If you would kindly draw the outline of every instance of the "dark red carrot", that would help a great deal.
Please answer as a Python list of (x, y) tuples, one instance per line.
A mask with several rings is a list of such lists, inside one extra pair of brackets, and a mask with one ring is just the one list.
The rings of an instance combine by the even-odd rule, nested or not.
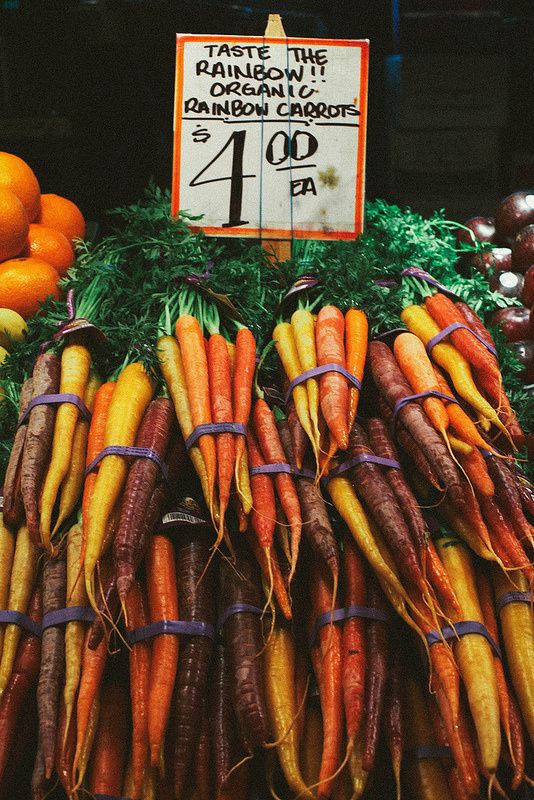
[[(288, 421), (288, 425), (290, 432), (293, 452), (296, 466), (301, 469), (304, 463), (309, 440), (305, 430), (302, 426), (299, 419), (294, 402), (291, 396), (286, 406)], [(284, 392), (287, 392), (290, 383), (284, 375)]]
[(230, 788), (239, 769), (229, 777), (232, 768), (243, 759), (245, 754), (239, 740), (235, 715), (232, 700), (232, 679), (226, 650), (221, 642), (217, 647), (214, 662), (214, 668), (211, 686), (209, 708), (209, 717), (214, 766), (216, 791), (216, 797), (220, 798), (223, 791)]
[[(363, 717), (366, 664), (365, 641), (365, 620), (357, 617), (346, 619), (343, 625), (342, 647), (343, 691), (347, 736), (349, 740), (354, 740), (360, 730)], [(363, 560), (352, 536), (345, 531), (343, 538), (343, 557), (345, 580), (345, 606), (367, 606), (367, 601)]]
[(534, 489), (531, 484), (526, 481), (523, 477), (516, 474), (516, 484), (520, 497), (524, 514), (529, 516), (534, 523)]
[(481, 319), (475, 311), (465, 302), (459, 300), (455, 301), (455, 305), (462, 315), (464, 319), (472, 330), (479, 334), (484, 341), (494, 347), (495, 347), (495, 343), (490, 332), (486, 327)]
[[(367, 659), (365, 699), (366, 716), (364, 726), (364, 749), (362, 763), (365, 770), (370, 772), (374, 766), (384, 706), (388, 667), (390, 659), (389, 646), (389, 634), (387, 626), (382, 621), (374, 620), (368, 620), (366, 624), (366, 645)], [(374, 575), (369, 572), (367, 585), (368, 599), (369, 606), (386, 610), (386, 605), (382, 592)]]
[[(37, 693), (37, 699), (39, 719), (39, 735), (45, 767), (46, 778), (50, 779), (53, 769), (59, 710), (59, 700), (64, 677), (65, 654), (64, 626), (58, 625), (44, 629), (41, 641), (41, 663)], [(64, 553), (57, 558), (47, 560), (43, 569), (43, 615), (53, 612), (66, 607), (66, 561)]]
[(398, 799), (401, 795), (401, 786), (400, 782), (401, 772), (401, 764), (403, 755), (404, 743), (403, 708), (403, 702), (401, 676), (401, 667), (398, 646), (398, 641), (393, 647), (386, 694), (383, 725), (386, 741), (390, 752)]
[[(423, 452), (411, 435), (403, 425), (397, 424), (395, 427), (395, 435), (404, 453), (410, 457), (419, 472), (431, 486), (438, 490), (442, 489), (437, 476)], [(391, 433), (394, 426), (393, 413), (384, 398), (379, 397), (378, 401), (380, 416), (387, 424)]]
[[(177, 797), (181, 796), (197, 749), (202, 720), (202, 699), (206, 692), (209, 665), (213, 647), (212, 639), (205, 636), (186, 635), (181, 637), (181, 644), (175, 688), (175, 708), (174, 790)], [(181, 620), (202, 622), (215, 625), (215, 609), (212, 589), (213, 577), (209, 570), (204, 573), (209, 562), (210, 548), (206, 533), (194, 531), (182, 532), (176, 542), (176, 567), (178, 586), (178, 604)]]
[[(20, 473), (24, 446), (28, 424), (28, 418), (24, 423), (18, 427), (14, 439), (6, 472), (4, 477), (3, 492), (4, 499), (3, 506), (3, 517), (5, 524), (11, 527), (18, 527), (24, 519), (24, 511), (20, 487)], [(19, 401), (19, 417), (23, 415), (26, 410), (32, 396), (33, 380), (30, 376), (24, 383), (21, 390)]]
[(47, 793), (47, 781), (45, 771), (45, 761), (41, 741), (39, 738), (37, 747), (31, 781), (31, 794), (32, 800), (44, 800)]
[[(132, 800), (137, 800), (143, 796), (143, 779), (148, 760), (149, 747), (148, 732), (148, 703), (150, 672), (151, 646), (149, 641), (145, 640), (134, 643), (131, 647), (129, 656), (130, 688), (132, 723), (131, 767), (132, 771)], [(126, 598), (125, 606), (128, 633), (147, 625), (149, 619), (146, 599), (142, 585), (137, 581), (132, 586)]]
[[(295, 572), (302, 529), (302, 519), (298, 495), (291, 475), (284, 473), (275, 473), (274, 478), (277, 494), (288, 521), (291, 533), (291, 578)], [(263, 455), (267, 463), (275, 463), (284, 462), (286, 458), (279, 436), (274, 415), (265, 400), (260, 399), (255, 402), (253, 414), (255, 431)]]
[[(236, 714), (240, 728), (244, 734), (247, 747), (251, 750), (266, 744), (269, 738), (268, 716), (264, 697), (261, 653), (263, 646), (260, 614), (245, 611), (231, 615), (225, 622), (223, 628), (223, 638), (228, 657), (230, 680), (232, 685)], [(221, 564), (221, 581), (222, 613), (228, 608), (237, 604), (246, 604), (261, 608), (262, 604), (258, 577), (251, 558), (244, 548), (240, 547), (236, 552), (235, 564), (231, 567), (225, 560)]]
[[(416, 402), (409, 402), (400, 409), (397, 418), (408, 430), (425, 455), (451, 499), (462, 509), (464, 504), (464, 492), (459, 472), (441, 436), (433, 427), (421, 406)], [(402, 373), (390, 349), (383, 342), (374, 341), (369, 344), (369, 362), (375, 383), (391, 408), (400, 400), (412, 394), (411, 388)]]
[[(118, 530), (113, 545), (113, 552), (117, 575), (121, 575), (121, 566), (123, 562), (132, 563), (132, 552), (135, 548), (134, 542), (140, 538), (145, 518), (145, 512), (151, 496), (161, 476), (161, 470), (156, 462), (147, 458), (136, 458), (131, 465), (122, 498)], [(166, 455), (174, 416), (174, 410), (172, 402), (166, 398), (158, 398), (150, 403), (143, 418), (136, 439), (136, 446), (153, 450), (164, 460)], [(117, 587), (121, 601), (125, 599), (125, 588), (121, 579)]]
[(89, 791), (93, 794), (119, 797), (122, 793), (123, 777), (128, 741), (127, 694), (126, 688), (118, 682), (112, 682), (104, 686), (97, 731), (94, 742), (92, 757), (92, 765), (89, 783)]
[[(447, 777), (454, 800), (469, 800), (473, 795), (464, 782), (461, 770), (456, 763), (452, 760), (447, 769)], [(434, 699), (430, 699), (428, 706), (436, 739), (436, 744), (443, 747), (450, 747), (449, 741), (444, 723), (440, 715), (437, 703)]]
[[(303, 531), (315, 553), (322, 559), (329, 568), (333, 576), (339, 575), (339, 555), (335, 537), (323, 497), (317, 483), (312, 479), (296, 476), (295, 482), (303, 516)], [(280, 439), (289, 464), (296, 466), (288, 419), (278, 418), (277, 425)]]
[[(13, 743), (19, 717), (23, 704), (31, 689), (37, 682), (39, 674), (41, 651), (41, 645), (40, 638), (30, 633), (25, 632), (19, 646), (12, 674), (0, 700), (0, 782), (2, 779)], [(33, 593), (27, 615), (36, 623), (41, 623), (42, 615), (42, 592), (39, 586)]]
[[(212, 419), (214, 423), (233, 422), (231, 370), (227, 343), (223, 336), (217, 333), (211, 335), (208, 341), (207, 352)], [(218, 433), (216, 437), (217, 461), (217, 475), (219, 495), (219, 506), (220, 520), (218, 541), (222, 540), (225, 516), (229, 501), (235, 463), (235, 442), (233, 433)]]
[[(385, 467), (383, 473), (393, 492), (403, 513), (414, 543), (422, 561), (425, 553), (428, 536), (428, 528), (422, 514), (421, 509), (406, 479), (402, 470)], [(387, 427), (382, 419), (376, 417), (366, 420), (366, 428), (369, 439), (370, 445), (375, 454), (383, 458), (399, 461), (398, 454)]]
[(194, 762), (194, 769), (196, 789), (196, 796), (197, 800), (212, 800), (213, 796), (213, 782), (212, 757), (213, 757), (206, 697), (203, 697), (200, 730), (196, 755)]
[(182, 437), (175, 428), (167, 453), (168, 475), (169, 479), (168, 483), (162, 479), (158, 481), (148, 501), (144, 514), (144, 521), (138, 537), (130, 540), (131, 547), (123, 551), (120, 562), (115, 562), (115, 569), (117, 577), (117, 588), (119, 584), (125, 597), (128, 593), (135, 578), (135, 574), (146, 552), (151, 536), (157, 528), (166, 501), (179, 484), (179, 480), (187, 457)]
[[(351, 470), (352, 479), (358, 494), (363, 500), (384, 536), (401, 574), (424, 592), (426, 588), (414, 545), (400, 506), (389, 484), (385, 478), (381, 466), (363, 461)], [(349, 456), (374, 455), (370, 447), (366, 434), (361, 426), (355, 421), (349, 437)]]
[[(57, 405), (40, 405), (33, 408), (29, 417), (21, 466), (20, 484), (28, 528), (33, 541), (37, 543), (40, 541), (39, 525), (40, 525), (38, 503), (41, 486), (51, 447)], [(38, 356), (33, 369), (32, 398), (45, 394), (55, 394), (59, 391), (60, 368), (59, 358), (53, 353), (48, 352)]]
[(530, 525), (524, 515), (521, 502), (521, 498), (513, 475), (501, 458), (495, 457), (487, 457), (487, 463), (489, 474), (495, 485), (496, 492), (496, 496), (510, 520), (520, 540), (534, 542), (534, 536)]

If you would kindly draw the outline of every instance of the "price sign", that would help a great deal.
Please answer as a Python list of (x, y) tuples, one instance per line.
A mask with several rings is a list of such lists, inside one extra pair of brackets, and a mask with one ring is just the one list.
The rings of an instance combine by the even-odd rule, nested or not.
[(180, 209), (203, 217), (196, 227), (208, 234), (280, 238), (353, 239), (362, 231), (364, 190), (366, 117), (368, 74), (368, 41), (193, 35), (177, 35), (177, 47), (172, 211), (175, 216)]

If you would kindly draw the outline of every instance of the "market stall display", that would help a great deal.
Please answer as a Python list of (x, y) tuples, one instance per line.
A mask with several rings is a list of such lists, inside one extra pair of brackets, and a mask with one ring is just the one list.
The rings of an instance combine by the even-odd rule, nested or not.
[(496, 309), (517, 308), (517, 300), (492, 291), (475, 271), (467, 277), (456, 272), (456, 226), (436, 214), (430, 221), (380, 201), (367, 204), (367, 231), (354, 242), (298, 242), (290, 262), (275, 264), (259, 245), (209, 239), (188, 229), (186, 216), (171, 220), (168, 196), (152, 187), (144, 201), (118, 212), (120, 226), (96, 246), (79, 245), (77, 262), (60, 283), (63, 299), (49, 299), (16, 342), (0, 371), (4, 399), (0, 406), (4, 490), (0, 562), (0, 784), (6, 793), (21, 776), (17, 762), (24, 711), (38, 732), (31, 796), (197, 798), (262, 796), (348, 798), (404, 788), (408, 796), (462, 798), (518, 789), (528, 778), (534, 709), (532, 582), (533, 497), (525, 455), (532, 438), (533, 397), (522, 388), (520, 365), (498, 329), (485, 327)]

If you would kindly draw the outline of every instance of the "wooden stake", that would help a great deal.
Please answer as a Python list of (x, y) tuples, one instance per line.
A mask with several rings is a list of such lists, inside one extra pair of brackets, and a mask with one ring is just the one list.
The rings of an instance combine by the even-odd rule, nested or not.
[[(291, 240), (267, 239), (262, 240), (262, 246), (272, 260), (282, 262), (289, 260), (291, 257)], [(267, 38), (280, 38), (285, 39), (286, 35), (280, 14), (269, 14), (264, 36)]]

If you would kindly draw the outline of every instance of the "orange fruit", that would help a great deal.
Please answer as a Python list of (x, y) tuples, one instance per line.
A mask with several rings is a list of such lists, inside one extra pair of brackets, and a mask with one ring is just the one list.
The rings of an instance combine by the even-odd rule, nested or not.
[(43, 194), (41, 197), (41, 211), (37, 221), (42, 224), (56, 229), (60, 231), (71, 241), (76, 238), (84, 239), (85, 233), (85, 220), (79, 208), (71, 201), (61, 196), (54, 194)]
[(44, 301), (48, 295), (52, 295), (59, 300), (60, 292), (57, 285), (59, 276), (55, 269), (47, 262), (41, 259), (30, 257), (23, 257), (7, 260), (0, 264), (0, 307), (11, 309), (17, 312), (25, 319), (36, 313), (39, 308), (40, 303)]
[(29, 222), (33, 222), (38, 216), (40, 204), (40, 188), (36, 177), (32, 170), (27, 163), (17, 156), (6, 152), (0, 152), (0, 186), (11, 190), (20, 199), (26, 210)]
[(70, 242), (61, 231), (38, 223), (32, 223), (29, 227), (29, 231), (26, 244), (22, 255), (41, 259), (50, 263), (62, 278), (75, 261), (74, 249)]
[(29, 229), (28, 218), (25, 208), (19, 198), (10, 190), (0, 186), (0, 260), (11, 258), (19, 254), (24, 246)]

